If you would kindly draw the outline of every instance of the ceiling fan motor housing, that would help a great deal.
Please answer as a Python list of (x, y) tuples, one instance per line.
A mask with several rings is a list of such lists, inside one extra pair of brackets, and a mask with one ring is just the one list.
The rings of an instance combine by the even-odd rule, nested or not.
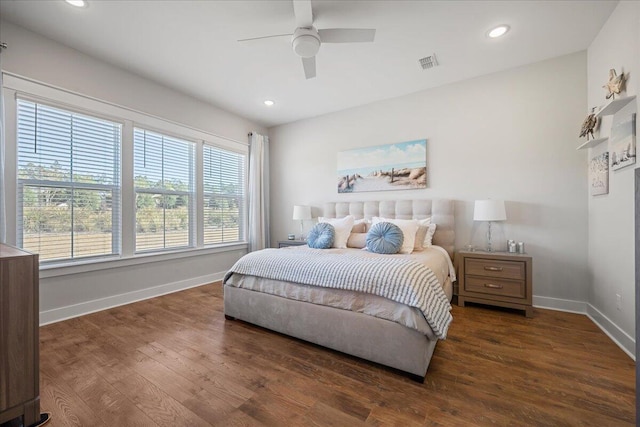
[(321, 41), (317, 31), (314, 27), (309, 28), (297, 28), (292, 37), (292, 46), (295, 53), (299, 56), (305, 58), (314, 57), (319, 50)]

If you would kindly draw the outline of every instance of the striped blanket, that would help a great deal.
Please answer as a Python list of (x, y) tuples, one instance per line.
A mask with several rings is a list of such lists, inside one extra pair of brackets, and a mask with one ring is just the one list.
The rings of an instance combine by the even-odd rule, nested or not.
[(266, 249), (247, 254), (235, 263), (225, 276), (224, 283), (234, 273), (296, 283), (375, 294), (409, 306), (418, 308), (424, 315), (435, 336), (441, 339), (445, 339), (452, 317), (450, 313), (451, 307), (445, 294), (434, 273), (425, 265), (409, 259), (385, 255), (373, 257), (358, 253), (348, 254), (333, 254), (326, 251), (311, 249), (302, 251), (271, 249)]

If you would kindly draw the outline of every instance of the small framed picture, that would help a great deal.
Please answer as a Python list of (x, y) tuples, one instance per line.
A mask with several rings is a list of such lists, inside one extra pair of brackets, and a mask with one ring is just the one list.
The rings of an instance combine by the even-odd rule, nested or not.
[(609, 152), (605, 152), (592, 158), (590, 162), (589, 169), (590, 193), (593, 196), (607, 194), (609, 193)]
[(636, 115), (635, 113), (618, 122), (613, 124), (611, 131), (611, 169), (614, 171), (636, 163)]

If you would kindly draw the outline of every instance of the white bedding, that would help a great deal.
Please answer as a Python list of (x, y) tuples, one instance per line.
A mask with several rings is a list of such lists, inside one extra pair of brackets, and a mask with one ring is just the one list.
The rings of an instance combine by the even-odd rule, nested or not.
[[(396, 322), (425, 334), (431, 339), (436, 339), (421, 310), (379, 296), (345, 290), (325, 288), (289, 282), (282, 282), (275, 280), (237, 274), (233, 274), (227, 281), (228, 285), (234, 286), (296, 300), (358, 312)], [(444, 249), (437, 246), (432, 246), (421, 251), (410, 254), (382, 255), (366, 252), (372, 257), (385, 257), (394, 256), (408, 258), (424, 264), (432, 270), (441, 286), (455, 280), (455, 273), (449, 255)], [(351, 251), (363, 251), (359, 249), (327, 249), (333, 253), (347, 253)], [(279, 249), (281, 250), (310, 250), (305, 246), (297, 246)]]

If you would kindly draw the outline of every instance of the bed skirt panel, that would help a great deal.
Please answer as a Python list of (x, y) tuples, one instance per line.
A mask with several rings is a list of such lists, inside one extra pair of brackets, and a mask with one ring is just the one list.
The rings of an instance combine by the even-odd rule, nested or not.
[(419, 376), (424, 377), (438, 340), (430, 340), (418, 331), (408, 328), (394, 322), (359, 313), (285, 298), (236, 287), (224, 285), (224, 305), (225, 315), (229, 316), (307, 341)]

